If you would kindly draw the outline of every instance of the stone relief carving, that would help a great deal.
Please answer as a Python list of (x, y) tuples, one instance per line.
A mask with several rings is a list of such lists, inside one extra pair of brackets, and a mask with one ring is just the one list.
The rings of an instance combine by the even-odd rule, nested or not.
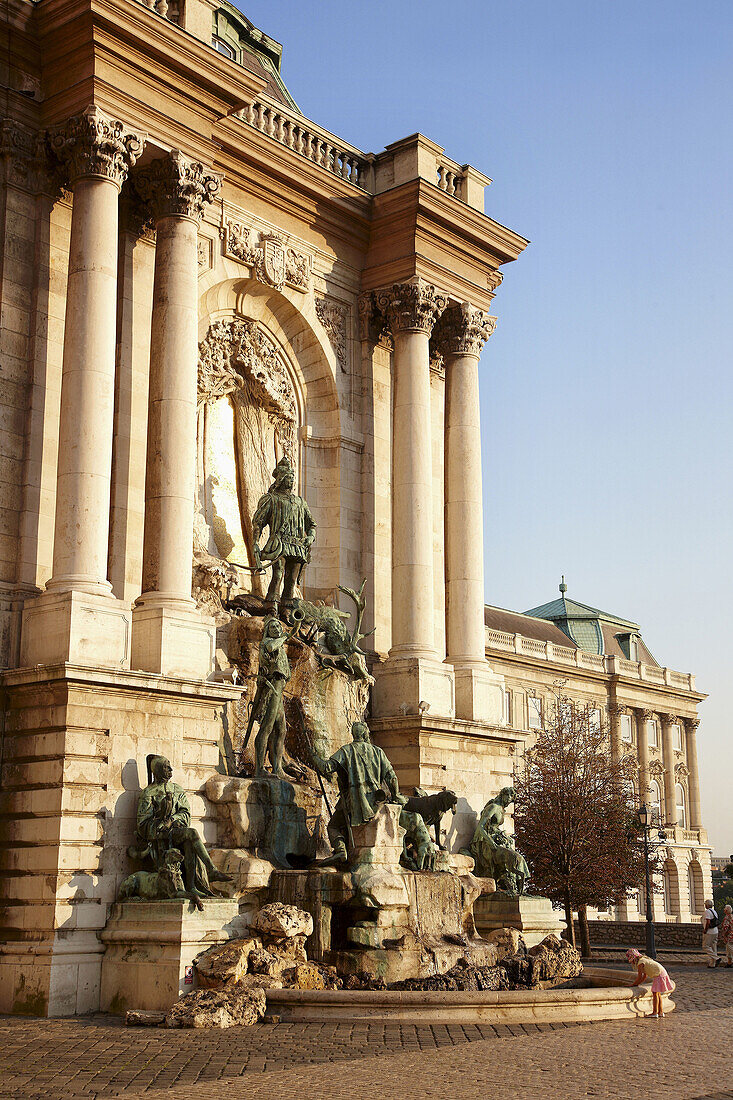
[(248, 227), (239, 221), (227, 219), (224, 232), (224, 250), (226, 255), (252, 267), (254, 277), (265, 284), (281, 290), (285, 284), (306, 293), (310, 285), (312, 261), (310, 257), (287, 244), (283, 235), (273, 232), (261, 233), (252, 227)]
[(675, 779), (678, 781), (681, 781), (689, 776), (689, 771), (687, 767), (684, 763), (679, 763), (675, 765), (674, 772)]
[(317, 298), (315, 303), (316, 313), (319, 320), (328, 334), (335, 354), (341, 368), (345, 373), (348, 369), (347, 338), (347, 326), (348, 308), (328, 298)]
[[(199, 417), (199, 505), (208, 526), (208, 551), (220, 557), (252, 566), (255, 560), (251, 518), (262, 495), (267, 491), (272, 469), (284, 454), (296, 466), (298, 411), (295, 391), (284, 356), (269, 333), (254, 321), (241, 318), (214, 322), (199, 347), (198, 393)], [(206, 543), (206, 532), (202, 532), (201, 543)]]
[(63, 126), (48, 133), (48, 146), (52, 154), (67, 167), (71, 181), (84, 176), (100, 176), (113, 181), (120, 187), (143, 151), (148, 135), (132, 132), (120, 120), (107, 118), (97, 107), (89, 107), (83, 113), (68, 120)]
[(48, 189), (54, 182), (50, 168), (44, 136), (12, 119), (4, 118), (0, 124), (0, 153), (5, 164), (5, 180), (8, 185), (32, 191)]

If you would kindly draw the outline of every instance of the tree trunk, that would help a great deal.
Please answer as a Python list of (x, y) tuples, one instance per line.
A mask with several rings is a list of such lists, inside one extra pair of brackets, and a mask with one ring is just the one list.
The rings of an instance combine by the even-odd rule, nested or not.
[(589, 929), (587, 915), (587, 906), (585, 904), (578, 906), (578, 913), (580, 933), (581, 951), (582, 958), (591, 958), (591, 949), (589, 933)]
[(564, 901), (566, 924), (565, 937), (571, 944), (574, 948), (576, 946), (573, 913), (572, 901), (569, 888), (566, 888), (565, 892)]

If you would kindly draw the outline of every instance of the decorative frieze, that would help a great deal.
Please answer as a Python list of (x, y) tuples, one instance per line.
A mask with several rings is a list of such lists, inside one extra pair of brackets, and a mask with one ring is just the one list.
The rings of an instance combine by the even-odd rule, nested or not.
[(410, 282), (395, 284), (389, 288), (375, 292), (374, 299), (377, 310), (385, 316), (393, 335), (399, 332), (422, 332), (430, 335), (437, 320), (447, 306), (447, 298), (434, 287), (418, 277)]
[(36, 131), (29, 128), (13, 119), (5, 118), (0, 124), (0, 151), (5, 167), (5, 181), (7, 185), (34, 192), (50, 189), (58, 191), (58, 186), (54, 187), (44, 137)]
[(317, 317), (328, 334), (335, 354), (341, 368), (345, 373), (348, 368), (347, 331), (348, 308), (329, 298), (317, 298), (315, 304)]
[(134, 186), (141, 199), (149, 205), (156, 220), (169, 216), (184, 216), (200, 221), (206, 204), (213, 201), (221, 190), (222, 176), (206, 169), (202, 163), (188, 159), (178, 150), (173, 150), (169, 155), (155, 160), (134, 176)]
[(497, 318), (472, 307), (468, 302), (460, 305), (454, 305), (445, 310), (440, 320), (439, 330), (436, 334), (436, 342), (444, 356), (466, 355), (479, 356), (485, 342), (493, 332), (496, 326)]
[(143, 151), (147, 135), (131, 131), (120, 120), (107, 117), (96, 107), (89, 107), (83, 113), (68, 120), (63, 126), (49, 132), (47, 136), (48, 146), (53, 156), (66, 167), (71, 183), (83, 177), (96, 177), (109, 180), (120, 187)]
[(224, 249), (225, 255), (249, 266), (255, 279), (278, 290), (287, 285), (304, 293), (310, 288), (312, 265), (311, 257), (287, 244), (285, 236), (273, 231), (264, 233), (233, 219), (227, 219), (224, 230)]

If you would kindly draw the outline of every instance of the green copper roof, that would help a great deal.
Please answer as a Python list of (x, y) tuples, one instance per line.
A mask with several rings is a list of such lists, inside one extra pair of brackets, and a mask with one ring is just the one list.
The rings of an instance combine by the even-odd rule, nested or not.
[(223, 44), (225, 51), (231, 51), (232, 59), (249, 70), (263, 76), (266, 81), (265, 93), (298, 113), (299, 109), (284, 83), (281, 76), (282, 45), (257, 28), (242, 12), (227, 0), (220, 0), (213, 13), (212, 44), (216, 45), (216, 40)]
[(605, 651), (602, 623), (606, 623), (619, 628), (628, 633), (639, 633), (639, 626), (635, 623), (565, 597), (564, 590), (559, 598), (524, 612), (528, 616), (552, 622), (579, 646), (585, 652), (602, 655)]

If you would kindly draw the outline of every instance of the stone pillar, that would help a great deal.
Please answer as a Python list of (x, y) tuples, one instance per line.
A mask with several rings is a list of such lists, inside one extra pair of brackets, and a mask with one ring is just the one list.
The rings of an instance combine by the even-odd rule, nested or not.
[(496, 319), (466, 304), (446, 309), (440, 323), (439, 346), (445, 360), (446, 382), (445, 439), (445, 560), (447, 661), (456, 669), (456, 716), (468, 719), (499, 719), (501, 715), (501, 687), (504, 681), (491, 675), (485, 653), (482, 477), (478, 363), (483, 344), (493, 331)]
[(611, 704), (609, 707), (611, 756), (614, 761), (619, 761), (622, 757), (623, 753), (621, 735), (621, 719), (625, 712), (626, 708), (618, 704)]
[(392, 556), (392, 640), (387, 667), (381, 670), (375, 692), (376, 714), (416, 713), (421, 699), (442, 715), (452, 715), (454, 709), (452, 676), (437, 658), (434, 641), (433, 508), (430, 363), (429, 340), (436, 320), (446, 305), (446, 299), (418, 277), (407, 283), (395, 285), (374, 295), (376, 308), (388, 325), (394, 341), (393, 369)]
[(213, 623), (200, 615), (191, 596), (196, 448), (196, 412), (198, 345), (197, 230), (205, 206), (220, 190), (221, 179), (175, 150), (140, 172), (134, 182), (139, 195), (150, 204), (156, 224), (156, 249), (151, 336), (145, 523), (143, 559), (143, 591), (133, 610), (132, 668), (173, 676), (205, 679), (211, 670), (214, 639)]
[(702, 829), (701, 804), (696, 737), (697, 729), (700, 723), (698, 719), (684, 719), (686, 735), (686, 761), (688, 770), (689, 798), (689, 829)]
[(107, 118), (94, 106), (49, 135), (50, 150), (67, 169), (73, 197), (64, 341), (52, 577), (43, 596), (29, 602), (24, 612), (20, 660), (27, 665), (67, 662), (112, 667), (129, 666), (129, 606), (114, 599), (107, 575), (113, 426), (117, 291), (118, 210), (121, 185), (143, 149), (146, 136), (130, 132), (120, 121)]
[(644, 803), (649, 807), (650, 790), (649, 785), (650, 776), (647, 723), (652, 717), (652, 711), (643, 709), (636, 709), (637, 737), (637, 749), (639, 768), (639, 804)]
[(661, 713), (660, 717), (662, 725), (662, 740), (664, 771), (665, 823), (671, 826), (677, 826), (677, 816), (675, 792), (674, 751), (672, 733), (672, 727), (677, 721), (677, 716), (670, 713)]

